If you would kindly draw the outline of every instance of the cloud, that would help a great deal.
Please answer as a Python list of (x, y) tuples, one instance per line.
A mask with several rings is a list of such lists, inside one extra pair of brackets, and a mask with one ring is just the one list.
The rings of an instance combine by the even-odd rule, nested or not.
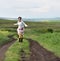
[[(33, 15), (34, 16), (40, 16), (38, 15), (42, 16), (41, 15), (43, 16), (47, 14), (47, 15), (51, 15), (52, 17), (52, 13), (57, 13), (59, 12), (60, 14), (60, 0), (0, 0), (0, 17), (3, 11), (4, 14), (2, 16), (7, 14), (8, 15), (12, 16), (12, 12), (14, 15), (14, 16), (22, 14), (20, 15), (24, 16), (26, 15), (27, 16)], [(57, 14), (57, 15), (58, 15), (59, 14)]]
[[(23, 1), (19, 0), (16, 0), (17, 4), (18, 5), (14, 7), (18, 8), (15, 10), (19, 12), (27, 11), (28, 13), (28, 11), (34, 13), (44, 13), (49, 11), (50, 6), (48, 6), (48, 2), (47, 4), (48, 0), (36, 0), (38, 1), (34, 0), (33, 1), (31, 0), (21, 0)], [(19, 3), (19, 2), (21, 2), (20, 6)], [(24, 3), (23, 4), (23, 2), (24, 2)]]
[(28, 11), (34, 13), (41, 13), (48, 12), (49, 11), (49, 7), (47, 6), (42, 6), (44, 7), (37, 8), (33, 8), (21, 9), (17, 9), (15, 10), (19, 12), (24, 11)]
[(42, 6), (44, 7), (36, 8), (32, 8), (29, 10), (35, 13), (41, 13), (48, 12), (49, 11), (49, 7), (47, 6)]

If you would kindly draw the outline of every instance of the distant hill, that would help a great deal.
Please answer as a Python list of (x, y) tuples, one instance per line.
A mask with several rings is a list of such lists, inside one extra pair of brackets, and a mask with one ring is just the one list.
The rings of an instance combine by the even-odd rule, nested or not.
[[(56, 20), (60, 21), (60, 17), (55, 17), (57, 18), (23, 18), (23, 21), (42, 21), (46, 20), (51, 21), (56, 21)], [(1, 18), (0, 16), (0, 20), (17, 20), (17, 18)]]

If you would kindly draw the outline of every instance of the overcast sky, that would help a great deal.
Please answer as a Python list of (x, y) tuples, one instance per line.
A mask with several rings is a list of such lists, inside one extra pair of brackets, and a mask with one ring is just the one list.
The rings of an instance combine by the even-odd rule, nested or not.
[(22, 16), (24, 18), (42, 18), (55, 17), (60, 17), (60, 0), (0, 0), (0, 17), (6, 17), (15, 18), (19, 16)]

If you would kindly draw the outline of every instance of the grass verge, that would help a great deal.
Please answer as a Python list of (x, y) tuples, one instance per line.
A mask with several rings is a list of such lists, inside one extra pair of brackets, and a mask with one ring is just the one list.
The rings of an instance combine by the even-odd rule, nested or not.
[(5, 44), (10, 41), (8, 37), (8, 35), (12, 34), (11, 33), (7, 31), (0, 31), (0, 46), (1, 46)]
[(28, 56), (29, 50), (29, 44), (27, 40), (24, 40), (24, 42), (22, 44), (18, 42), (18, 39), (8, 50), (5, 55), (6, 55), (5, 60), (3, 61), (18, 61), (20, 58), (21, 60), (20, 55), (20, 51), (22, 47), (26, 53), (27, 57)]
[(37, 41), (37, 42), (41, 44), (39, 45), (41, 45), (48, 50), (52, 52), (56, 55), (60, 57), (60, 33), (54, 32), (55, 33), (50, 33), (38, 34), (28, 34), (24, 36), (27, 37), (28, 39), (28, 37), (32, 39)]

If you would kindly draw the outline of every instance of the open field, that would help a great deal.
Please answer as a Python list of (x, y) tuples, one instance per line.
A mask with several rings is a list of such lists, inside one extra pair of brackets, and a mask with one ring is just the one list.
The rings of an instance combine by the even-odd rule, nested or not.
[[(29, 25), (28, 26), (25, 30), (24, 38), (29, 38), (35, 40), (36, 41), (42, 46), (49, 51), (53, 52), (56, 56), (60, 57), (60, 22), (25, 22)], [(8, 39), (9, 41), (8, 35), (13, 35), (14, 38), (17, 38), (17, 41), (9, 48), (8, 49), (8, 50), (5, 55), (6, 55), (5, 60), (6, 61), (19, 61), (17, 60), (21, 58), (19, 58), (20, 56), (20, 52), (19, 54), (20, 50), (20, 47), (24, 49), (26, 53), (27, 56), (29, 56), (28, 53), (30, 53), (29, 48), (30, 50), (29, 45), (29, 44), (27, 40), (25, 39), (24, 40), (23, 44), (21, 46), (20, 43), (19, 44), (18, 39), (16, 31), (17, 26), (12, 25), (17, 22), (15, 21), (10, 20), (12, 21), (9, 20), (0, 20), (0, 45), (2, 45), (6, 43), (7, 43)]]

